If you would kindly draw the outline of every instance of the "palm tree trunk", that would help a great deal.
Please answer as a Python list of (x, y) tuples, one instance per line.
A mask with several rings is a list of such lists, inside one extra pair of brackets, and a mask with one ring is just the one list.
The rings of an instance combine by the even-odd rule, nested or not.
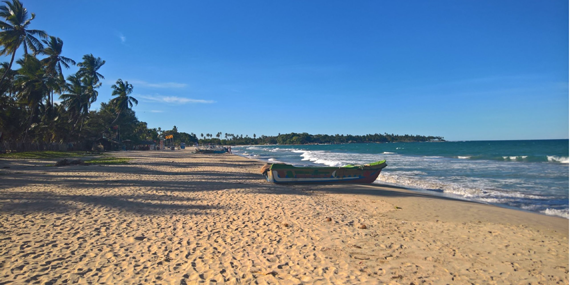
[(111, 124), (112, 126), (115, 122), (115, 120), (116, 122), (119, 117), (122, 111), (120, 111), (117, 116)]
[(12, 55), (10, 63), (8, 67), (4, 73), (1, 79), (0, 80), (0, 85), (2, 84), (7, 74), (11, 69), (11, 67), (13, 63), (15, 56), (16, 51), (15, 49)]

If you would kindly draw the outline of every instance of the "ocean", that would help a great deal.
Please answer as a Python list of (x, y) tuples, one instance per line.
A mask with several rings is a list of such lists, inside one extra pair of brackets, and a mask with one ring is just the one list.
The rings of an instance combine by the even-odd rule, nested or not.
[(239, 146), (231, 148), (234, 153), (242, 156), (269, 162), (281, 162), (301, 166), (343, 166), (349, 164), (364, 164), (385, 159), (388, 165), (374, 183), (401, 186), (417, 191), (425, 191), (440, 195), (567, 218), (569, 217), (569, 140), (518, 140), (516, 141), (459, 141), (455, 142), (356, 144), (316, 145), (275, 145)]

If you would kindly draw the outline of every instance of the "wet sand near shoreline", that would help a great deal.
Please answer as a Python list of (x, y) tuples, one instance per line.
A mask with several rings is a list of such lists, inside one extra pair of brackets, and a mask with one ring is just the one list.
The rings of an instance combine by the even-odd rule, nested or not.
[(188, 150), (180, 151), (133, 151), (112, 153), (113, 156), (132, 158), (128, 165), (84, 165), (52, 167), (53, 161), (25, 160), (0, 160), (0, 284), (66, 283), (147, 284), (214, 284), (301, 284), (306, 283), (329, 284), (443, 284), (454, 283), (503, 284), (507, 283), (568, 284), (568, 220), (560, 218), (439, 197), (390, 186), (374, 185), (277, 185), (266, 182), (258, 171), (262, 163), (233, 155), (195, 154)]

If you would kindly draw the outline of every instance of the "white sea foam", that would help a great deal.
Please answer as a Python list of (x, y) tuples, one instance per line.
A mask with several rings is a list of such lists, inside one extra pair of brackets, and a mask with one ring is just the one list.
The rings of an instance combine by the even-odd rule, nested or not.
[(547, 156), (549, 162), (556, 162), (568, 164), (569, 162), (569, 157), (557, 156)]
[(383, 154), (396, 154), (393, 152), (383, 152)]
[(512, 199), (508, 199), (490, 198), (480, 198), (479, 200), (482, 202), (496, 204), (505, 204), (511, 201), (512, 201)]
[[(406, 186), (412, 188), (416, 188), (428, 190), (436, 190), (441, 191), (446, 194), (450, 194), (454, 196), (489, 203), (505, 203), (514, 199), (532, 199), (536, 200), (549, 198), (551, 197), (523, 193), (515, 191), (511, 191), (493, 190), (485, 189), (485, 182), (469, 181), (468, 185), (463, 185), (456, 183), (439, 181), (428, 177), (422, 177), (424, 173), (420, 171), (416, 171), (408, 172), (400, 171), (397, 175), (384, 172), (377, 180), (377, 181)], [(414, 176), (420, 176), (418, 180)]]
[(502, 156), (503, 160), (508, 161), (515, 161), (524, 160), (529, 156)]
[(314, 163), (327, 165), (328, 166), (342, 166), (347, 164), (340, 161), (326, 157), (326, 156), (324, 151), (303, 151), (301, 155), (303, 161), (310, 161)]
[(472, 157), (470, 156), (457, 156), (458, 159), (469, 159)]
[(551, 209), (547, 208), (546, 210), (540, 212), (547, 215), (554, 216), (562, 217), (568, 219), (569, 219), (569, 210), (567, 209)]

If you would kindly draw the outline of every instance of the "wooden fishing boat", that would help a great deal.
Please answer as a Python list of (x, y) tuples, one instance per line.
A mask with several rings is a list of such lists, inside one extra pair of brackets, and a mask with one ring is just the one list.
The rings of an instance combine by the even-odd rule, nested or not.
[(296, 167), (291, 165), (278, 163), (271, 164), (267, 164), (261, 168), (261, 172), (269, 182), (280, 183), (354, 183), (365, 184), (374, 182), (377, 178), (383, 168), (387, 166), (385, 160), (363, 165), (349, 165), (342, 167)]
[(228, 152), (227, 148), (205, 149), (196, 148), (195, 151), (196, 153), (209, 154), (219, 154)]

